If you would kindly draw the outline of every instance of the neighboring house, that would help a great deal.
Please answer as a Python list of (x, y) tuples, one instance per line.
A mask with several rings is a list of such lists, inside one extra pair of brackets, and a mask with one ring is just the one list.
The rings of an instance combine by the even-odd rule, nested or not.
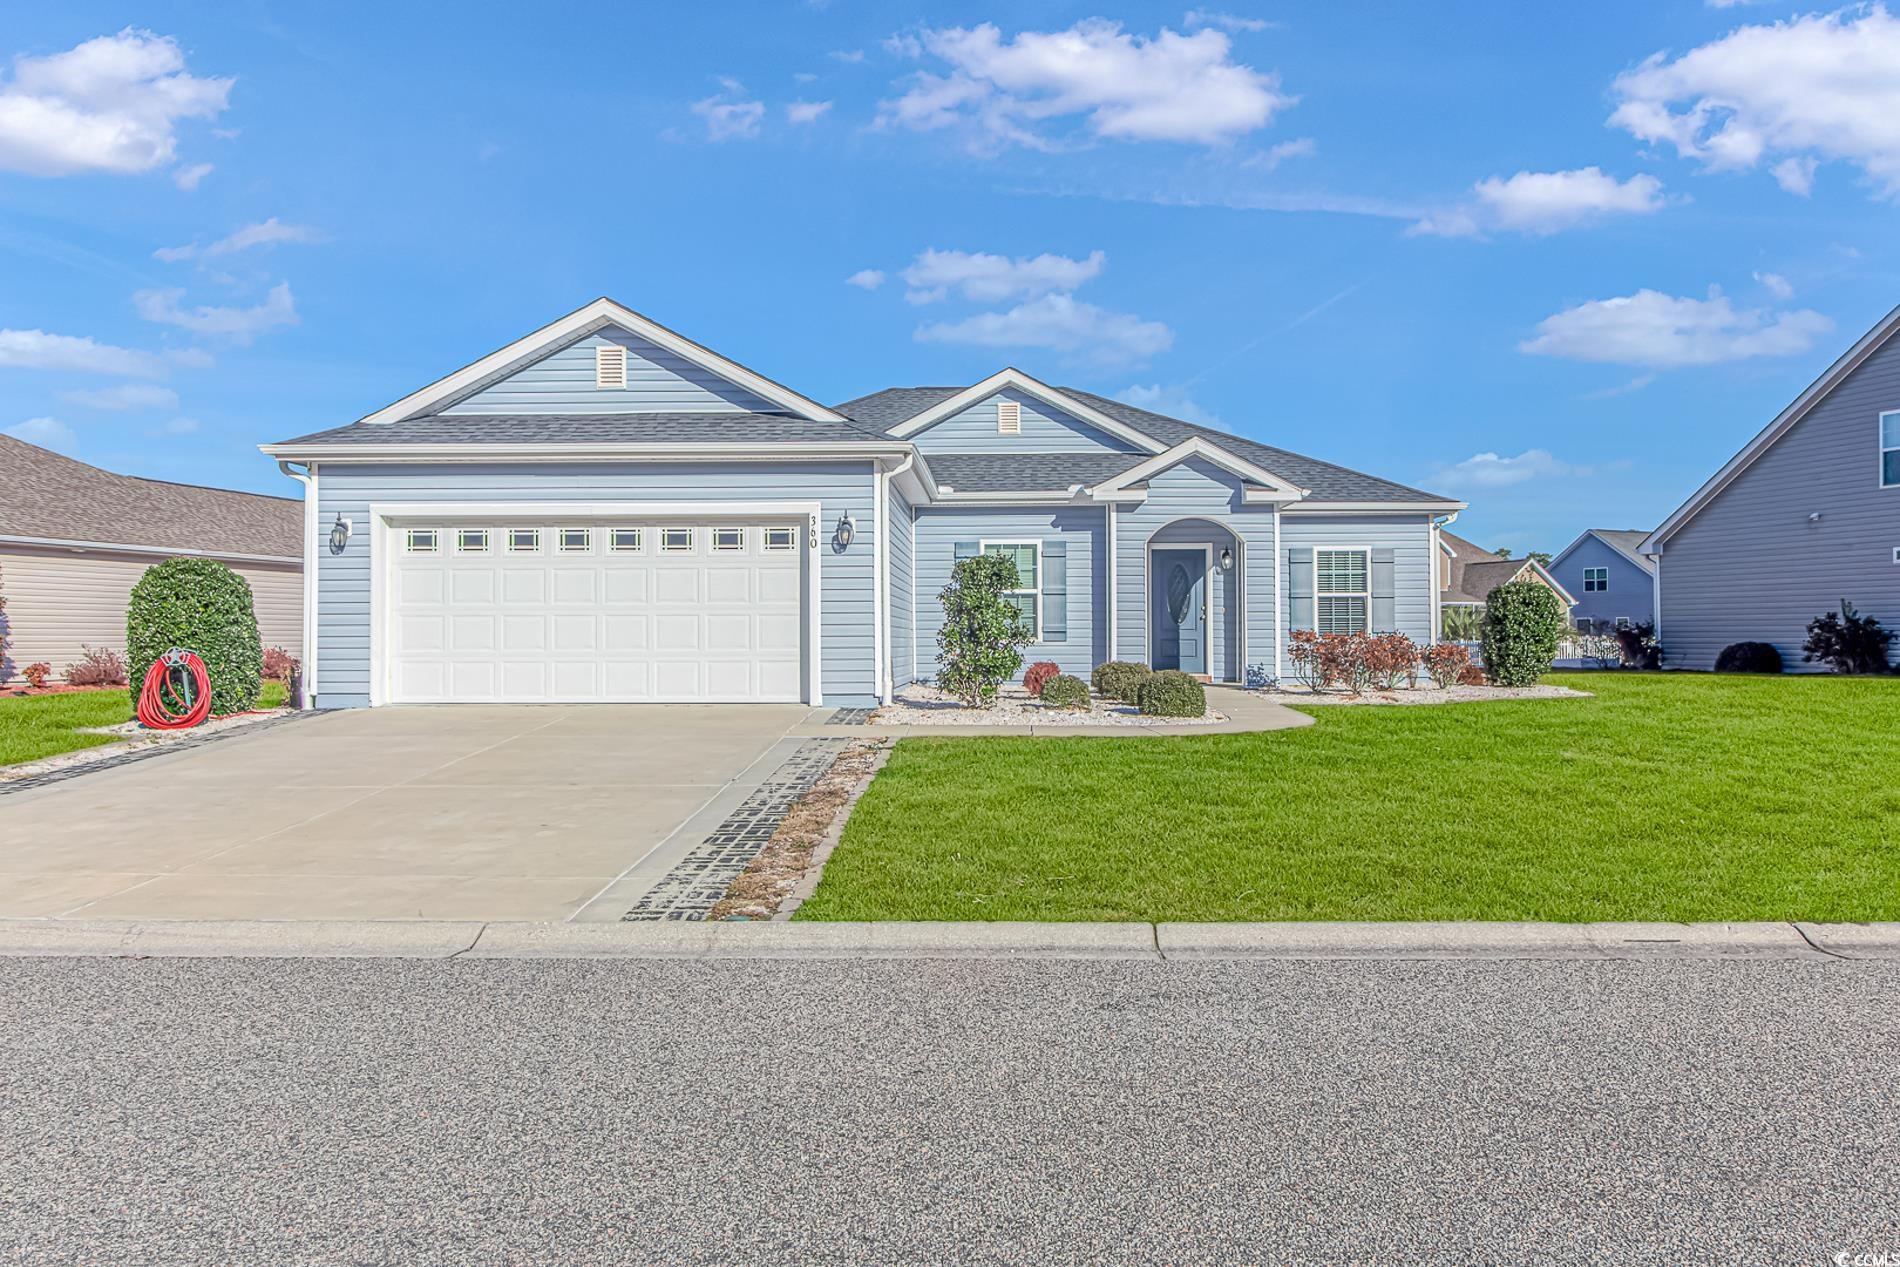
[(1890, 629), (1900, 629), (1900, 338), (1900, 308), (1896, 308), (1842, 356), (1661, 525), (1640, 548), (1656, 562), (1656, 620), (1666, 668), (1710, 669), (1722, 648), (1742, 640), (1774, 643), (1790, 671), (1823, 668), (1800, 660), (1808, 623), (1846, 600)]
[(1654, 565), (1639, 551), (1649, 532), (1641, 530), (1588, 529), (1554, 558), (1549, 571), (1576, 598), (1571, 617), (1579, 631), (1604, 633), (1654, 619)]
[(1439, 574), (1441, 625), (1445, 637), (1462, 640), (1477, 639), (1477, 624), (1492, 590), (1511, 581), (1528, 580), (1543, 584), (1555, 592), (1568, 615), (1576, 600), (1544, 565), (1530, 558), (1510, 559), (1479, 547), (1473, 543), (1442, 529), (1439, 533)]
[(250, 582), (262, 641), (302, 655), (302, 509), (295, 500), (119, 475), (5, 435), (0, 435), (0, 592), (8, 600), (3, 617), (11, 644), (5, 655), (16, 669), (43, 660), (58, 674), (83, 655), (86, 645), (124, 651), (126, 606), (131, 589), (151, 564), (176, 556), (208, 557), (228, 564)]
[(829, 408), (604, 298), (350, 425), (262, 448), (305, 483), (313, 527), (314, 647), (305, 678), (320, 708), (426, 701), (790, 701), (865, 706), (936, 672), (937, 598), (958, 558), (988, 550), (1015, 558), (1024, 586), (1015, 597), (1036, 635), (1026, 654), (1079, 674), (1118, 656), (1237, 681), (1248, 663), (1283, 666), (1289, 629), (1399, 629), (1423, 641), (1433, 633), (1435, 521), (1463, 503), (1006, 370), (969, 387), (892, 388)]

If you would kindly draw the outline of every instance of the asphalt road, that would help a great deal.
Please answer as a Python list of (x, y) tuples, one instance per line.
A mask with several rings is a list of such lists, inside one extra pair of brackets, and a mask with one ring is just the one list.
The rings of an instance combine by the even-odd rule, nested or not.
[(30, 1263), (357, 1264), (780, 1262), (1827, 1263), (1836, 1254), (1900, 1254), (1900, 962), (1319, 963), (30, 960), (0, 960), (0, 1258)]

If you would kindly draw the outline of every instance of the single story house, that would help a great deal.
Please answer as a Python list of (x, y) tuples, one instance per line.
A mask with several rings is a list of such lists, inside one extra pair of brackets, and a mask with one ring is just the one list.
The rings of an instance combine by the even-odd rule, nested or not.
[(1558, 597), (1568, 615), (1576, 600), (1548, 569), (1532, 558), (1512, 559), (1484, 549), (1441, 528), (1438, 543), (1438, 576), (1442, 627), (1446, 637), (1473, 641), (1477, 636), (1477, 624), (1492, 591), (1509, 582), (1527, 580), (1548, 586)]
[(226, 563), (250, 582), (262, 641), (302, 655), (302, 507), (290, 499), (115, 474), (6, 435), (0, 435), (0, 595), (8, 600), (0, 618), (10, 645), (4, 653), (12, 672), (36, 662), (49, 663), (57, 675), (83, 655), (86, 646), (124, 650), (126, 605), (132, 588), (150, 565), (175, 556), (206, 557)]
[(261, 447), (307, 487), (311, 635), (305, 682), (319, 708), (458, 701), (789, 701), (866, 707), (935, 672), (940, 593), (957, 559), (985, 551), (1009, 555), (1023, 580), (1014, 597), (1035, 635), (1025, 654), (1082, 675), (1108, 658), (1142, 659), (1224, 681), (1241, 680), (1249, 663), (1283, 667), (1290, 629), (1398, 629), (1424, 641), (1436, 627), (1436, 527), (1464, 503), (1006, 369), (970, 386), (891, 388), (828, 407), (610, 300), (600, 299), (349, 425)]
[(1655, 612), (1665, 668), (1711, 669), (1722, 648), (1740, 641), (1771, 642), (1791, 671), (1823, 668), (1800, 661), (1808, 622), (1847, 601), (1889, 629), (1900, 629), (1900, 338), (1900, 306), (1865, 334), (1643, 541), (1640, 551), (1655, 562)]
[(1588, 529), (1551, 560), (1550, 572), (1576, 599), (1571, 618), (1579, 631), (1603, 633), (1652, 621), (1654, 610), (1654, 573), (1652, 561), (1640, 553), (1642, 543), (1650, 534), (1643, 530)]

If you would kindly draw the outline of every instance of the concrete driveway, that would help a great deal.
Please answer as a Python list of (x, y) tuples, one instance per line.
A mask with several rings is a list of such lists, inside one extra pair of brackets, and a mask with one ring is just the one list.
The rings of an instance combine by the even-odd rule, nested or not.
[(814, 713), (803, 705), (395, 707), (324, 714), (0, 797), (0, 917), (283, 919), (359, 918), (615, 919), (801, 744), (786, 734)]

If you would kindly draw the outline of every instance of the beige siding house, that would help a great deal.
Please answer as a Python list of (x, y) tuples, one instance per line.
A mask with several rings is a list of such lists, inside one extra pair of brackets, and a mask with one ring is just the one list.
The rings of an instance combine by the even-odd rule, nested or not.
[(226, 563), (250, 582), (262, 641), (302, 657), (302, 505), (294, 500), (117, 475), (5, 435), (0, 435), (0, 593), (7, 601), (0, 619), (11, 645), (4, 652), (10, 673), (43, 660), (59, 675), (91, 646), (124, 650), (126, 604), (133, 585), (151, 564), (176, 556), (208, 557)]

